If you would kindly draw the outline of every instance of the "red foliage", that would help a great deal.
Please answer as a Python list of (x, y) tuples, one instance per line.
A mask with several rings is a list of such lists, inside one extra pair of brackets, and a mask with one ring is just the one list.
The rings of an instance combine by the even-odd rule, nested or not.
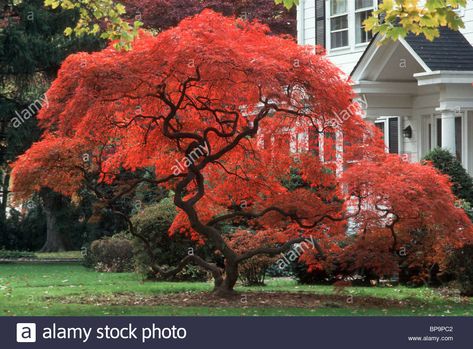
[(454, 250), (472, 242), (473, 238), (472, 224), (463, 210), (455, 205), (456, 199), (452, 193), (448, 178), (431, 166), (403, 162), (398, 156), (388, 155), (383, 161), (373, 162), (362, 161), (351, 167), (344, 175), (348, 190), (355, 198), (351, 203), (361, 208), (361, 212), (352, 219), (356, 227), (347, 247), (340, 252), (338, 257), (345, 269), (358, 270), (362, 268), (373, 271), (379, 276), (389, 276), (399, 271), (399, 265), (402, 260), (410, 268), (422, 270), (426, 273), (432, 265), (437, 264), (441, 267), (445, 267), (448, 255)]
[[(375, 162), (385, 157), (373, 127), (364, 123), (352, 103), (353, 95), (350, 85), (326, 57), (283, 37), (267, 35), (269, 29), (264, 25), (225, 17), (208, 10), (182, 22), (176, 27), (154, 36), (142, 32), (130, 52), (118, 52), (111, 47), (93, 54), (80, 53), (68, 57), (47, 94), (49, 106), (41, 111), (38, 117), (45, 132), (44, 137), (14, 163), (14, 187), (17, 197), (26, 197), (43, 185), (70, 196), (85, 184), (96, 190), (97, 181), (115, 185), (123, 171), (134, 175), (125, 188), (125, 194), (142, 182), (172, 189), (175, 193), (174, 201), (180, 211), (171, 229), (191, 234), (196, 240), (209, 241), (226, 257), (225, 287), (230, 290), (236, 281), (238, 264), (262, 252), (258, 247), (241, 254), (231, 248), (221, 234), (219, 224), (244, 219), (248, 225), (272, 234), (279, 247), (263, 253), (274, 255), (287, 249), (295, 240), (310, 236), (329, 254), (340, 251), (339, 242), (346, 239), (346, 198), (355, 195), (361, 199), (362, 212), (355, 220), (367, 229), (347, 251), (356, 250), (357, 262), (370, 257), (369, 250), (358, 244), (378, 241), (371, 236), (388, 242), (390, 231), (380, 218), (376, 203), (393, 211), (398, 216), (395, 250), (409, 241), (409, 232), (420, 226), (429, 230), (429, 238), (438, 243), (429, 254), (434, 261), (443, 247), (458, 245), (469, 239), (471, 232), (464, 215), (454, 207), (447, 180), (430, 167), (400, 163), (397, 158), (387, 157), (384, 163)], [(353, 166), (345, 177), (346, 185), (320, 158), (309, 153), (296, 157), (288, 151), (281, 151), (279, 137), (290, 132), (299, 136), (315, 126), (322, 132), (343, 134), (344, 160), (364, 158), (364, 162)], [(305, 184), (291, 191), (283, 183), (291, 177), (291, 168), (299, 169)], [(347, 111), (353, 114), (340, 125), (333, 124), (334, 117)], [(383, 258), (376, 258), (379, 268), (385, 265)]]

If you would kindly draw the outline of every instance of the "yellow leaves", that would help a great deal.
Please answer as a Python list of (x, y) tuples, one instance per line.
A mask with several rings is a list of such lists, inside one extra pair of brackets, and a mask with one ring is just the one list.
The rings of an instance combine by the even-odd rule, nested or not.
[(393, 0), (386, 0), (378, 6), (380, 9), (387, 12), (388, 11), (392, 11), (394, 8), (394, 4)]
[(64, 31), (64, 35), (66, 36), (70, 36), (73, 32), (73, 29), (71, 27), (67, 27)]
[(390, 39), (395, 40), (405, 36), (410, 32), (419, 35), (423, 34), (428, 40), (433, 40), (439, 36), (439, 27), (443, 26), (447, 26), (453, 30), (457, 30), (465, 25), (455, 9), (466, 6), (467, 0), (426, 0), (424, 4), (417, 0), (385, 0), (379, 6), (377, 10), (373, 12), (373, 16), (364, 21), (365, 29), (384, 36), (383, 42)]
[(117, 4), (115, 8), (117, 12), (117, 13), (121, 15), (126, 13), (126, 11), (125, 6), (124, 6), (121, 4)]
[[(61, 0), (45, 0), (45, 6), (54, 9), (61, 8), (65, 10), (71, 10), (78, 9), (79, 13), (79, 18), (75, 26), (68, 27), (63, 33), (67, 36), (74, 34), (77, 36), (90, 35), (100, 35), (101, 38), (117, 42), (115, 46), (118, 49), (123, 49), (127, 50), (131, 48), (131, 43), (137, 35), (139, 29), (143, 24), (137, 20), (131, 25), (120, 17), (126, 13), (126, 7), (119, 3), (116, 3), (112, 0), (85, 0), (81, 1)], [(101, 27), (99, 23), (105, 23)]]
[(45, 0), (45, 6), (48, 6), (52, 8), (52, 9), (56, 9), (60, 5), (59, 1), (51, 0)]
[(299, 0), (275, 0), (275, 3), (278, 4), (283, 4), (287, 9), (291, 9), (294, 5), (295, 6), (299, 5)]

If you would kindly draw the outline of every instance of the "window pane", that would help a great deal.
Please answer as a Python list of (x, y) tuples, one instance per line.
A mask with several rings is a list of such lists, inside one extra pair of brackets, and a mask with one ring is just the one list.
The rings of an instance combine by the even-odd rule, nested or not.
[(437, 122), (437, 147), (442, 147), (442, 122), (441, 118), (438, 118), (436, 122)]
[(428, 150), (432, 150), (432, 125), (430, 122), (428, 125)]
[(332, 16), (337, 14), (346, 13), (347, 11), (347, 0), (332, 0), (331, 3), (331, 14)]
[(368, 17), (370, 17), (372, 11), (370, 9), (369, 11), (365, 11), (357, 13), (356, 14), (356, 43), (362, 43), (369, 42), (373, 36), (371, 30), (370, 32), (366, 32), (364, 28), (363, 23)]
[(331, 31), (346, 29), (348, 28), (348, 16), (344, 15), (346, 16), (339, 16), (331, 19)]
[(381, 131), (382, 135), (382, 138), (384, 141), (385, 137), (385, 122), (383, 121), (381, 122), (375, 122), (375, 126)]
[(389, 152), (392, 153), (398, 154), (399, 152), (399, 122), (398, 118), (391, 118), (388, 120), (389, 134)]
[(331, 48), (335, 48), (348, 46), (348, 30), (344, 30), (346, 31), (334, 32), (336, 33), (331, 33)]
[(356, 0), (355, 3), (355, 9), (360, 9), (364, 8), (373, 7), (373, 1), (371, 0)]
[(455, 154), (457, 158), (461, 163), (462, 159), (462, 117), (456, 117), (455, 120), (455, 140), (456, 154)]

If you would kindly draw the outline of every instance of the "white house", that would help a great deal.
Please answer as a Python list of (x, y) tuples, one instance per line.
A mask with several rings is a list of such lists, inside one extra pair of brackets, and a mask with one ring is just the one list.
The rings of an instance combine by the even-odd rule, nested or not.
[(466, 26), (459, 33), (442, 27), (440, 38), (430, 42), (422, 36), (411, 35), (396, 42), (389, 42), (383, 45), (377, 45), (380, 38), (364, 31), (362, 23), (377, 5), (378, 0), (301, 0), (298, 9), (298, 42), (303, 45), (320, 45), (326, 48), (328, 56), (344, 73), (351, 76), (354, 90), (367, 101), (366, 118), (374, 122), (384, 132), (387, 149), (391, 152), (402, 154), (411, 161), (419, 161), (429, 150), (439, 146), (448, 149), (457, 156), (469, 173), (473, 173), (473, 1), (468, 1), (468, 7), (460, 12)]

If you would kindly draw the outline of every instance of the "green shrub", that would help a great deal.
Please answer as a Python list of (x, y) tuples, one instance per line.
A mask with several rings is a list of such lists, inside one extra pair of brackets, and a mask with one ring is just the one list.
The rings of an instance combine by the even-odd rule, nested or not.
[(462, 248), (456, 250), (451, 254), (448, 265), (448, 269), (454, 273), (457, 281), (459, 285), (460, 291), (463, 296), (473, 297), (473, 245), (466, 245)]
[[(197, 246), (193, 241), (186, 237), (178, 234), (169, 237), (168, 231), (176, 215), (176, 209), (171, 198), (166, 198), (157, 203), (146, 207), (140, 212), (134, 215), (131, 220), (137, 233), (146, 238), (146, 239), (152, 247), (154, 262), (162, 268), (176, 266), (184, 257), (190, 253), (194, 253), (203, 258), (208, 257), (210, 254), (208, 247)], [(142, 274), (148, 279), (156, 279), (157, 277), (151, 270), (152, 261), (143, 241), (136, 237), (133, 240), (136, 271)], [(178, 274), (170, 279), (176, 281), (203, 281), (209, 279), (209, 274), (200, 268), (192, 265), (188, 265)]]
[(469, 203), (473, 203), (473, 179), (463, 167), (460, 161), (457, 160), (455, 156), (445, 149), (438, 148), (433, 150), (425, 156), (424, 160), (432, 162), (433, 166), (444, 174), (449, 176), (451, 180), (453, 193), (459, 198), (468, 201)]
[(84, 264), (100, 272), (126, 272), (133, 271), (133, 267), (134, 263), (133, 258), (133, 246), (131, 240), (123, 234), (117, 234), (111, 237), (106, 237), (92, 242), (84, 258)]
[(10, 260), (19, 259), (25, 258), (23, 259), (35, 259), (37, 258), (35, 254), (32, 252), (18, 251), (2, 250), (4, 249), (0, 250), (0, 259), (6, 259)]
[(270, 277), (294, 277), (293, 271), (291, 267), (284, 268), (280, 268), (280, 267), (277, 262), (268, 267), (266, 271), (266, 275)]

